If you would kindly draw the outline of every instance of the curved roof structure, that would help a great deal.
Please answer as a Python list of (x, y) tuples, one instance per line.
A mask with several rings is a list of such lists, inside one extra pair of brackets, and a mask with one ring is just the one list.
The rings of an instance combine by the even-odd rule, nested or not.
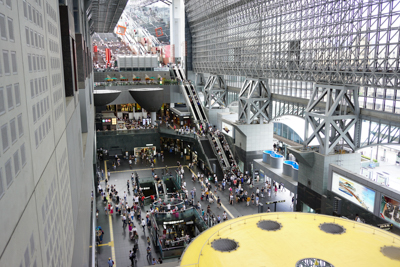
[[(200, 234), (187, 248), (181, 258), (181, 266), (308, 266), (333, 266), (337, 267), (344, 266), (400, 266), (400, 237), (372, 226), (341, 218), (323, 215), (307, 213), (262, 213), (236, 218), (217, 225)], [(306, 265), (311, 262), (315, 265)]]

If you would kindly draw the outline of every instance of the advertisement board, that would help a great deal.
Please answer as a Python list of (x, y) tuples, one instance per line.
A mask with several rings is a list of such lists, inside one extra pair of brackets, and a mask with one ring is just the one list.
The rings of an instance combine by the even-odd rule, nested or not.
[(234, 129), (232, 125), (222, 122), (222, 132), (227, 135), (233, 138), (234, 138), (233, 132), (234, 134)]
[(384, 219), (390, 222), (394, 225), (398, 227), (400, 227), (400, 203), (398, 200), (394, 200), (390, 198), (383, 195), (382, 196), (380, 208), (380, 216)]
[(375, 191), (368, 188), (347, 178), (340, 175), (334, 172), (333, 171), (332, 180), (332, 192), (333, 192), (354, 203), (366, 209), (371, 212), (374, 212), (374, 208), (375, 196), (376, 195)]

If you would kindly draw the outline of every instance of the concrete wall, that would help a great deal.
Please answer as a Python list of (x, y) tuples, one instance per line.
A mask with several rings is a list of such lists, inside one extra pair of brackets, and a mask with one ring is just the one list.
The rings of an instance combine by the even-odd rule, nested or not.
[[(246, 151), (257, 151), (269, 149), (273, 149), (273, 123), (268, 124), (253, 124), (247, 125), (235, 124), (234, 127), (238, 129), (244, 134), (239, 134), (239, 138), (235, 141), (235, 145), (240, 147), (240, 143), (242, 143), (242, 148)], [(243, 143), (244, 139), (243, 135), (244, 135), (246, 139), (244, 148)], [(236, 134), (240, 131), (235, 131), (235, 136)]]
[[(8, 139), (8, 147), (2, 146), (0, 150), (0, 212), (4, 215), (0, 219), (1, 230), (0, 235), (0, 266), (89, 266), (90, 212), (90, 194), (93, 176), (93, 125), (92, 92), (89, 88), (93, 81), (87, 77), (83, 83), (87, 90), (84, 97), (85, 105), (80, 105), (79, 91), (72, 90), (73, 96), (65, 97), (65, 92), (59, 14), (59, 1), (29, 1), (0, 1), (0, 13), (6, 17), (6, 39), (0, 39), (1, 50), (8, 51), (11, 72), (6, 71), (3, 52), (0, 58), (1, 71), (0, 80), (0, 101), (5, 101), (5, 110), (0, 110), (0, 127), (7, 127), (0, 137)], [(34, 20), (24, 15), (24, 4), (37, 11), (43, 20)], [(85, 119), (82, 123), (87, 126), (88, 132), (85, 136), (86, 152), (83, 153), (81, 114), (82, 109)], [(41, 41), (33, 44), (34, 38)], [(12, 100), (8, 102), (8, 96), (12, 96)], [(91, 44), (90, 40), (86, 40), (86, 44)], [(35, 57), (36, 65), (32, 64)], [(10, 56), (15, 54), (15, 60)]]
[(356, 172), (360, 170), (361, 154), (357, 153), (345, 154), (336, 154), (324, 156), (324, 155), (314, 152), (314, 162), (312, 166), (309, 166), (300, 162), (299, 164), (298, 181), (304, 185), (308, 187), (319, 194), (323, 195), (326, 194), (328, 180), (329, 164), (341, 164), (342, 167), (351, 171)]
[(229, 112), (229, 110), (228, 108), (214, 109), (204, 108), (206, 115), (209, 121), (212, 126), (217, 126), (218, 124), (218, 114), (221, 113), (225, 113)]
[(225, 119), (225, 123), (231, 124), (235, 123), (238, 119), (238, 115), (239, 114), (230, 112), (224, 113), (221, 113), (223, 112), (217, 114), (217, 123), (216, 125), (218, 130), (222, 131), (222, 123)]

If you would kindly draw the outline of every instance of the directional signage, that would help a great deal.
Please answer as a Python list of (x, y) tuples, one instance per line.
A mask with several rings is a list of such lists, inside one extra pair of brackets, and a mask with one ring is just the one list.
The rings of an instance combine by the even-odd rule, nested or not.
[(282, 200), (278, 201), (266, 202), (267, 206), (269, 204), (273, 204), (285, 202), (285, 200)]

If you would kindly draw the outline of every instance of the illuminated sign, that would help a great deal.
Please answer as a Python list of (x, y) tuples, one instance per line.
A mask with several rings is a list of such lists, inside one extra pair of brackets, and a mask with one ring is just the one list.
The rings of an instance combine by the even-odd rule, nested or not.
[(232, 125), (222, 122), (222, 133), (223, 133), (233, 138), (234, 129)]
[(112, 118), (112, 125), (116, 125), (117, 123), (117, 122), (116, 118)]
[(386, 196), (382, 195), (382, 197), (380, 207), (380, 216), (384, 219), (394, 224), (395, 226), (400, 227), (400, 202), (397, 200), (395, 200)]
[(371, 212), (374, 212), (375, 191), (368, 188), (362, 185), (340, 175), (334, 172), (333, 171), (332, 180), (332, 192), (333, 192), (350, 201), (366, 209)]
[(175, 224), (182, 223), (185, 221), (183, 220), (179, 220), (177, 221), (163, 222), (164, 225), (171, 224)]

